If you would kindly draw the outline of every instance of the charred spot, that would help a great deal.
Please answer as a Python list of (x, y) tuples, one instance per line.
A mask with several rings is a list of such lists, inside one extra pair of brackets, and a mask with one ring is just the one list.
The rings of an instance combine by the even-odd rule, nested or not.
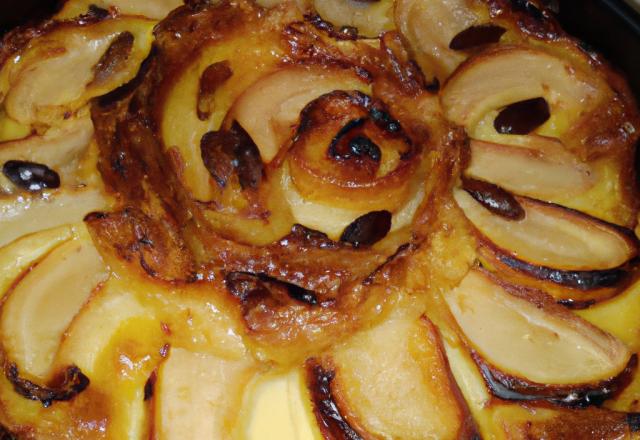
[(106, 82), (112, 77), (114, 73), (124, 68), (128, 59), (132, 52), (135, 38), (129, 31), (124, 31), (117, 36), (106, 51), (93, 69), (94, 73), (92, 84), (100, 84)]
[(156, 60), (157, 47), (154, 44), (148, 57), (143, 61), (137, 74), (133, 79), (110, 92), (97, 98), (98, 105), (103, 108), (114, 106), (128, 98), (140, 87), (152, 68)]
[[(318, 14), (312, 14), (304, 17), (306, 21), (318, 29), (326, 32), (329, 36), (338, 40), (356, 40), (358, 36), (358, 29), (354, 27), (346, 26), (341, 27), (339, 30), (335, 30), (334, 26), (330, 22), (324, 21)], [(372, 4), (380, 0), (359, 0), (358, 3)]]
[(230, 292), (239, 299), (246, 306), (250, 309), (262, 300), (269, 298), (287, 297), (313, 306), (318, 304), (318, 300), (315, 292), (303, 288), (294, 284), (283, 281), (261, 274), (257, 275), (249, 273), (237, 272), (232, 272), (226, 278), (225, 283)]
[(517, 135), (526, 135), (531, 133), (550, 118), (550, 111), (549, 106), (544, 98), (535, 98), (518, 102), (509, 105), (500, 112), (494, 121), (494, 127), (498, 133)]
[(375, 122), (377, 126), (382, 128), (389, 133), (394, 133), (402, 131), (402, 128), (399, 122), (391, 117), (391, 115), (385, 111), (379, 109), (374, 107), (371, 107), (368, 109), (371, 120)]
[(628, 425), (631, 432), (635, 432), (640, 431), (640, 413), (628, 413), (627, 415), (627, 419), (626, 421)]
[(542, 0), (542, 2), (548, 11), (555, 15), (559, 14), (560, 12), (560, 6), (558, 0)]
[(314, 412), (318, 420), (323, 422), (318, 424), (325, 438), (329, 438), (337, 440), (362, 440), (361, 436), (355, 431), (345, 419), (341, 413), (336, 403), (331, 390), (331, 382), (335, 377), (335, 372), (331, 370), (325, 370), (314, 358), (307, 360), (305, 368), (307, 385), (314, 408)]
[(540, 22), (544, 20), (545, 17), (541, 10), (534, 5), (528, 1), (524, 0), (511, 0), (513, 10), (519, 12), (525, 13), (535, 20)]
[(384, 210), (382, 211), (374, 211), (364, 215), (355, 220), (350, 225), (346, 227), (340, 238), (341, 242), (351, 243), (354, 247), (359, 248), (365, 246), (370, 246), (376, 243), (385, 237), (388, 233), (391, 227), (392, 215), (389, 211)]
[(550, 281), (556, 284), (584, 291), (616, 286), (625, 279), (627, 275), (627, 271), (621, 268), (603, 270), (581, 271), (571, 271), (561, 270), (540, 266), (535, 266), (512, 257), (502, 256), (501, 261), (511, 268), (530, 275), (538, 279), (546, 281)]
[(201, 77), (198, 95), (197, 110), (198, 118), (203, 121), (207, 120), (213, 112), (215, 108), (215, 103), (214, 98), (216, 90), (232, 77), (233, 73), (228, 60), (224, 60), (213, 64), (207, 67), (204, 71)]
[(503, 34), (507, 31), (501, 26), (491, 23), (472, 26), (458, 33), (450, 42), (449, 48), (453, 50), (464, 50), (490, 44), (498, 43)]
[(7, 428), (0, 424), (0, 440), (15, 440), (13, 439), (18, 437), (14, 437), (11, 433)]
[(90, 215), (85, 217), (85, 222), (97, 246), (105, 252), (114, 253), (116, 257), (128, 262), (138, 261), (141, 267), (148, 275), (169, 281), (188, 281), (193, 277), (191, 257), (188, 253), (180, 231), (176, 224), (169, 219), (154, 219), (148, 216), (142, 211), (135, 208), (126, 208), (120, 212), (98, 215)]
[(291, 234), (284, 239), (288, 239), (291, 237), (297, 238), (308, 246), (321, 249), (332, 248), (336, 247), (336, 242), (332, 240), (324, 233), (296, 223), (291, 230)]
[(399, 36), (391, 32), (383, 34), (381, 40), (381, 49), (385, 51), (389, 56), (388, 63), (398, 83), (406, 93), (415, 97), (419, 96), (427, 87), (424, 73), (418, 64), (412, 59), (401, 41)]
[(144, 388), (144, 401), (146, 401), (153, 397), (155, 390), (155, 386), (157, 379), (157, 372), (158, 371), (154, 370), (146, 382)]
[[(353, 97), (357, 101), (355, 105), (360, 107), (358, 114), (362, 116), (362, 110), (366, 110), (368, 117), (356, 117), (348, 121), (333, 138), (329, 145), (328, 152), (329, 157), (340, 161), (351, 168), (372, 176), (377, 173), (382, 157), (382, 149), (373, 139), (380, 141), (400, 141), (399, 145), (405, 145), (398, 153), (403, 160), (409, 157), (412, 151), (412, 144), (409, 138), (405, 135), (399, 122), (386, 111), (384, 104), (365, 95), (357, 94)], [(323, 112), (322, 108), (318, 109), (314, 107), (309, 110), (309, 117), (305, 120), (311, 120), (314, 126), (322, 125), (324, 119), (328, 119), (326, 115), (311, 114), (311, 110), (317, 113)], [(328, 103), (324, 105), (332, 105)]]
[(236, 174), (243, 190), (250, 188), (254, 190), (259, 188), (263, 174), (263, 167), (259, 150), (251, 138), (235, 120), (230, 130), (210, 132), (204, 135), (201, 141), (201, 153), (204, 164), (211, 175), (221, 188), (226, 188), (232, 175)]
[(350, 121), (339, 131), (333, 139), (329, 146), (329, 153), (331, 157), (338, 159), (346, 159), (350, 158), (348, 151), (339, 151), (338, 147), (344, 137), (349, 133), (356, 128), (361, 127), (365, 123), (367, 119), (363, 118), (359, 118)]
[(521, 220), (525, 218), (525, 212), (523, 208), (513, 195), (496, 185), (478, 180), (463, 178), (463, 189), (487, 209), (493, 213), (509, 220)]
[(94, 212), (86, 215), (83, 221), (88, 222), (95, 220), (102, 220), (106, 218), (107, 218), (108, 214), (100, 212)]
[(582, 301), (571, 299), (566, 299), (564, 300), (558, 300), (557, 303), (569, 309), (574, 310), (578, 310), (585, 309), (589, 308), (595, 304), (596, 304), (596, 300), (592, 299), (584, 301)]
[(5, 364), (5, 375), (18, 394), (27, 399), (40, 401), (46, 409), (55, 401), (69, 401), (88, 387), (90, 382), (77, 366), (73, 365), (64, 370), (60, 376), (54, 380), (54, 383), (47, 386), (42, 386), (26, 379), (20, 377), (18, 368), (15, 363)]
[(112, 15), (110, 13), (108, 10), (99, 7), (94, 4), (89, 5), (88, 13), (85, 15), (95, 17), (101, 20), (108, 18)]
[(26, 161), (14, 160), (10, 160), (5, 163), (2, 168), (2, 173), (15, 185), (21, 189), (33, 192), (42, 190), (59, 188), (60, 184), (60, 178), (58, 174), (45, 165)]
[(427, 83), (425, 80), (425, 90), (430, 91), (439, 91), (441, 86), (440, 82), (437, 77), (434, 77), (431, 83)]
[(626, 367), (617, 377), (603, 380), (596, 384), (577, 389), (559, 386), (555, 387), (532, 383), (525, 380), (514, 377), (495, 369), (484, 361), (474, 352), (473, 357), (479, 366), (484, 379), (493, 395), (503, 400), (522, 401), (547, 400), (557, 404), (581, 408), (592, 406), (599, 407), (608, 399), (627, 386), (637, 367), (637, 355), (633, 354)]
[(349, 149), (350, 155), (357, 157), (367, 156), (372, 160), (378, 162), (381, 160), (381, 151), (378, 145), (377, 145), (371, 140), (363, 136), (354, 136), (349, 143)]
[(368, 158), (375, 162), (381, 161), (382, 154), (379, 146), (375, 144), (372, 140), (362, 135), (348, 136), (354, 129), (363, 126), (367, 120), (363, 118), (359, 118), (351, 121), (344, 126), (334, 138), (330, 144), (329, 149), (330, 156), (336, 159), (348, 160), (352, 158), (364, 159)]

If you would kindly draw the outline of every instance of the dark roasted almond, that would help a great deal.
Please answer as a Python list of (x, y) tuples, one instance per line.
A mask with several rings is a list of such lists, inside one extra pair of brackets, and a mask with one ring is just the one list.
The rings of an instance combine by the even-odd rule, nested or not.
[(494, 121), (494, 127), (499, 133), (517, 135), (526, 135), (531, 133), (549, 119), (550, 115), (549, 105), (544, 98), (535, 98), (518, 102), (509, 105), (501, 111)]
[(45, 165), (26, 161), (12, 160), (5, 163), (2, 168), (2, 172), (10, 181), (23, 190), (32, 191), (39, 191), (45, 189), (54, 189), (60, 187), (60, 179), (58, 174)]
[(490, 23), (472, 26), (458, 33), (451, 41), (449, 48), (453, 50), (463, 50), (489, 44), (497, 43), (506, 31), (506, 29), (501, 26)]
[(370, 246), (376, 243), (386, 236), (391, 228), (392, 214), (388, 211), (375, 211), (364, 215), (355, 220), (350, 225), (346, 227), (339, 241), (353, 244), (357, 248), (363, 246)]
[(477, 201), (493, 213), (502, 217), (512, 220), (522, 220), (525, 216), (525, 211), (518, 201), (509, 193), (496, 185), (478, 180), (463, 178), (463, 188)]

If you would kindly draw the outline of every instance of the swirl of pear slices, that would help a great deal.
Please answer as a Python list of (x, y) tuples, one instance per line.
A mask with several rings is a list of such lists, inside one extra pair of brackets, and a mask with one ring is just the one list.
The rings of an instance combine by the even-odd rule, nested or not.
[(640, 282), (638, 274), (638, 197), (633, 166), (640, 116), (625, 80), (598, 55), (562, 31), (550, 12), (534, 0), (315, 0), (281, 1), (68, 0), (50, 21), (8, 32), (0, 46), (0, 359), (0, 430), (2, 438), (315, 440), (450, 439), (640, 439), (640, 376), (636, 371), (640, 347)]

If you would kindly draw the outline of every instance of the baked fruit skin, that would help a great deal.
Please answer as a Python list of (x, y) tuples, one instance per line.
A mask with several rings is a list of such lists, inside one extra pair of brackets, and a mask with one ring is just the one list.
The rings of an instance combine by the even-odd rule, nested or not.
[(623, 76), (564, 32), (543, 4), (517, 0), (404, 0), (355, 3), (343, 0), (234, 2), (104, 0), (98, 4), (69, 0), (52, 20), (9, 32), (0, 45), (0, 291), (3, 299), (0, 317), (0, 424), (4, 438), (148, 438), (479, 439), (639, 438), (637, 354), (640, 347), (638, 257), (638, 204), (633, 157), (640, 131), (640, 114)]

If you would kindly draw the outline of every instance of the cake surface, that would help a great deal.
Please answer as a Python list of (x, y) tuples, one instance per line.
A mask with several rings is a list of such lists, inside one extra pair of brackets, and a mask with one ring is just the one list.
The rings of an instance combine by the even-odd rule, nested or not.
[(636, 368), (640, 343), (640, 282), (638, 275), (638, 195), (634, 165), (640, 115), (625, 79), (598, 54), (564, 32), (544, 4), (519, 0), (318, 0), (280, 1), (68, 0), (50, 20), (10, 31), (0, 45), (0, 355), (0, 425), (9, 439), (378, 439), (640, 439), (640, 379)]

